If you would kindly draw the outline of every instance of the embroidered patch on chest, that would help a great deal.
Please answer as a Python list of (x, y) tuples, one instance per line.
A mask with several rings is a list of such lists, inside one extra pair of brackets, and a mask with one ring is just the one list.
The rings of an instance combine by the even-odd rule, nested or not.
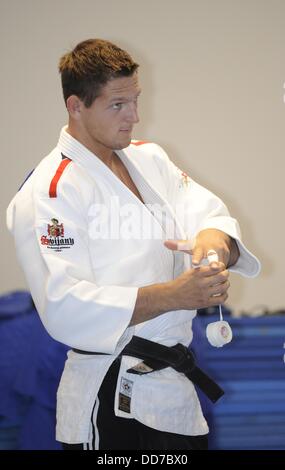
[(43, 233), (40, 238), (40, 244), (45, 247), (54, 251), (59, 252), (63, 251), (63, 249), (70, 249), (74, 244), (74, 238), (66, 236), (64, 226), (64, 224), (59, 222), (58, 218), (52, 218), (46, 226), (46, 233)]
[(182, 187), (188, 187), (188, 186), (190, 183), (190, 178), (185, 172), (181, 172), (181, 176), (180, 183), (179, 187), (181, 188)]

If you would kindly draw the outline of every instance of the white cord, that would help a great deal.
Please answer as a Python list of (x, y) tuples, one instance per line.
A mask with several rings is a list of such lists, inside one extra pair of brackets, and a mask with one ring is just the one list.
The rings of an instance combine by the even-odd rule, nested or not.
[(222, 309), (222, 305), (220, 303), (219, 305), (219, 309), (220, 317), (220, 321), (223, 321)]

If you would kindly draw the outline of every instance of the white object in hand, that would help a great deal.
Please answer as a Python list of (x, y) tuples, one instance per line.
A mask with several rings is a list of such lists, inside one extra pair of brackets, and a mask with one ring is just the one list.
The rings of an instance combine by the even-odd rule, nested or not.
[[(228, 343), (232, 341), (233, 336), (231, 327), (230, 327), (229, 323), (223, 320), (222, 310), (221, 303), (219, 306), (220, 317), (220, 321), (214, 322), (207, 325), (206, 331), (206, 335), (209, 342), (212, 346), (217, 347), (221, 347)], [(209, 250), (207, 253), (207, 257), (209, 264), (212, 262), (218, 262), (218, 256), (216, 250)]]
[(220, 261), (218, 259), (218, 255), (216, 251), (214, 250), (209, 250), (207, 253), (207, 257), (209, 264), (212, 262), (216, 262)]
[(221, 347), (230, 342), (231, 342), (232, 338), (233, 337), (231, 328), (228, 322), (224, 321), (219, 321), (208, 324), (206, 330), (206, 335), (208, 340), (211, 345), (217, 347)]

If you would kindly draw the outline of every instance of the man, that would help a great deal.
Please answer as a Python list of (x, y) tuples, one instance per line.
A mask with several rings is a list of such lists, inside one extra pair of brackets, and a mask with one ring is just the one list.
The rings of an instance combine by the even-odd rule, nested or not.
[[(241, 243), (237, 222), (231, 218), (221, 200), (193, 181), (173, 164), (157, 144), (131, 140), (133, 126), (138, 122), (137, 103), (141, 91), (138, 80), (138, 66), (127, 53), (108, 41), (92, 39), (78, 44), (74, 50), (61, 58), (59, 67), (68, 115), (68, 126), (62, 129), (57, 147), (40, 163), (15, 197), (8, 208), (8, 225), (14, 236), (19, 260), (24, 270), (36, 307), (47, 330), (55, 339), (71, 346), (57, 395), (57, 438), (68, 449), (192, 449), (207, 448), (208, 427), (203, 416), (193, 383), (203, 386), (189, 365), (192, 359), (185, 350), (192, 338), (191, 324), (198, 308), (216, 305), (227, 300), (229, 268), (246, 276), (258, 275), (259, 262)], [(172, 352), (183, 355), (183, 365), (166, 366)], [(219, 261), (205, 264), (209, 249), (217, 253)], [(211, 383), (205, 388), (206, 394), (214, 387)], [(154, 357), (148, 357), (154, 347)]]

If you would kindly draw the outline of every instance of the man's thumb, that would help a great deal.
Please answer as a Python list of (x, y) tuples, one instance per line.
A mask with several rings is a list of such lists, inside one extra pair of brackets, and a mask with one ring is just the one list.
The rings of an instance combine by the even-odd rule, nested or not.
[(189, 252), (192, 248), (193, 247), (193, 243), (189, 240), (166, 240), (164, 243), (164, 244), (168, 249), (172, 250), (185, 251)]

